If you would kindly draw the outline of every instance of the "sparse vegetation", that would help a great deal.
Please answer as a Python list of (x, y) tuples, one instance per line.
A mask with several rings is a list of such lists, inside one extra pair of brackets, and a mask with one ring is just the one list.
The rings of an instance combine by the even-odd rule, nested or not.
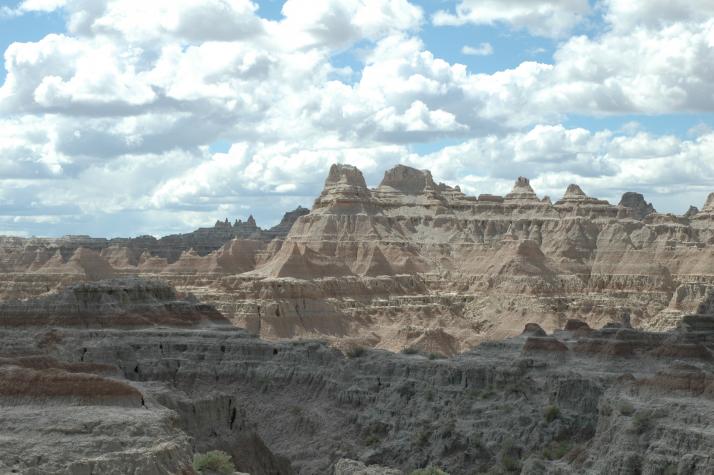
[(432, 433), (430, 430), (424, 429), (417, 434), (416, 443), (418, 446), (422, 447), (426, 445), (431, 437)]
[(510, 455), (504, 454), (501, 458), (501, 465), (504, 470), (512, 473), (516, 473), (520, 472), (521, 468), (521, 464), (520, 460)]
[(664, 468), (662, 474), (663, 475), (677, 475), (678, 473), (678, 468), (677, 464), (667, 464)]
[(223, 451), (218, 450), (214, 450), (203, 454), (195, 454), (193, 461), (193, 469), (200, 473), (210, 471), (227, 475), (233, 474), (236, 470), (230, 455)]
[(560, 459), (564, 456), (570, 451), (571, 447), (570, 443), (566, 441), (562, 441), (560, 442), (552, 442), (546, 446), (543, 450), (543, 457), (549, 460), (556, 460)]
[(520, 457), (521, 451), (512, 439), (508, 438), (503, 441), (499, 454), (500, 470), (509, 473), (518, 473), (521, 469), (521, 462)]
[(366, 437), (364, 442), (366, 446), (373, 446), (378, 444), (381, 442), (381, 438), (378, 435), (374, 434), (370, 434)]
[(633, 431), (639, 434), (641, 434), (647, 431), (651, 428), (652, 424), (652, 414), (648, 411), (643, 410), (639, 410), (633, 417), (631, 422)]
[(410, 347), (404, 347), (401, 351), (401, 353), (409, 355), (418, 354), (419, 352), (419, 350), (417, 348), (409, 346)]
[(474, 394), (478, 396), (481, 399), (490, 399), (496, 396), (496, 393), (493, 387), (493, 386), (490, 385), (480, 391), (474, 391)]
[(439, 359), (443, 359), (444, 357), (443, 355), (439, 353), (432, 352), (428, 354), (428, 358), (431, 360)]
[(364, 356), (366, 353), (366, 349), (362, 346), (354, 346), (350, 348), (346, 351), (346, 355), (350, 358), (358, 358)]
[(420, 469), (415, 470), (409, 473), (411, 475), (450, 475), (444, 471), (437, 467), (432, 466), (428, 466), (428, 467)]
[(547, 423), (551, 423), (552, 422), (556, 419), (560, 417), (560, 411), (558, 407), (554, 405), (550, 405), (545, 408), (544, 413), (544, 418)]

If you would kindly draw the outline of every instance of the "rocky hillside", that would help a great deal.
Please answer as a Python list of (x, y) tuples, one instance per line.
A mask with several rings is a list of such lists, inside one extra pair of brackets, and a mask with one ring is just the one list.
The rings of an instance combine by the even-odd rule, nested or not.
[[(319, 341), (273, 342), (262, 340), (211, 317), (196, 325), (195, 312), (213, 316), (216, 311), (181, 297), (168, 286), (136, 280), (116, 280), (72, 287), (59, 294), (24, 302), (38, 316), (59, 305), (64, 309), (54, 321), (30, 317), (19, 325), (16, 310), (0, 309), (0, 333), (2, 340), (0, 391), (0, 472), (33, 474), (98, 473), (192, 474), (192, 454), (217, 449), (230, 453), (238, 470), (253, 474), (407, 474), (420, 467), (436, 466), (453, 475), (479, 473), (564, 474), (709, 474), (714, 470), (714, 316), (701, 313), (685, 317), (678, 329), (665, 333), (642, 332), (615, 321), (596, 331), (580, 320), (571, 320), (551, 335), (532, 323), (519, 336), (503, 341), (489, 342), (449, 359), (412, 347), (398, 354), (351, 345), (343, 353)], [(127, 326), (121, 315), (165, 315), (177, 309), (172, 318), (145, 319), (141, 325)], [(74, 316), (90, 308), (97, 324), (77, 325)], [(713, 307), (706, 302), (700, 310), (707, 313)]]
[(562, 327), (569, 318), (578, 318), (597, 328), (615, 319), (642, 329), (663, 330), (675, 328), (683, 315), (693, 312), (714, 287), (714, 193), (699, 211), (694, 207), (684, 215), (659, 214), (639, 193), (625, 192), (618, 206), (587, 195), (576, 183), (569, 186), (558, 201), (538, 196), (526, 178), (517, 178), (512, 191), (504, 197), (489, 195), (467, 196), (458, 188), (435, 182), (429, 172), (401, 166), (388, 170), (379, 186), (369, 189), (360, 170), (347, 165), (335, 165), (329, 170), (324, 189), (309, 212), (303, 208), (287, 214), (282, 223), (271, 231), (259, 230), (252, 221), (241, 223), (216, 222), (216, 227), (144, 243), (142, 239), (103, 241), (74, 238), (71, 246), (49, 240), (7, 238), (0, 243), (1, 299), (29, 298), (73, 283), (120, 276), (159, 277), (215, 306), (235, 324), (268, 339), (315, 337), (328, 340), (339, 347), (353, 343), (396, 351), (414, 345), (450, 356), (483, 341), (517, 335), (526, 322), (536, 322), (549, 331)]

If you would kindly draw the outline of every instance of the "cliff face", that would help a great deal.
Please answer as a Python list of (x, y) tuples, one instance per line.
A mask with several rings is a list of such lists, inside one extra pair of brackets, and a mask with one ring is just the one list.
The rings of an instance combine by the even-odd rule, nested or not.
[[(536, 324), (527, 324), (522, 334), (508, 340), (490, 342), (452, 358), (435, 358), (428, 345), (444, 338), (435, 331), (406, 352), (397, 354), (352, 346), (343, 353), (319, 341), (270, 342), (210, 319), (197, 326), (191, 312), (171, 310), (203, 308), (210, 315), (216, 311), (181, 297), (169, 286), (138, 280), (114, 280), (71, 287), (58, 294), (25, 301), (26, 308), (53, 309), (59, 300), (89, 309), (102, 326), (76, 326), (69, 310), (52, 322), (32, 320), (21, 326), (8, 323), (6, 308), (0, 308), (0, 412), (0, 471), (32, 474), (97, 473), (193, 474), (190, 462), (194, 453), (220, 449), (231, 454), (239, 471), (255, 474), (351, 473), (347, 468), (371, 465), (369, 473), (406, 474), (419, 467), (435, 465), (454, 475), (476, 473), (670, 473), (709, 474), (714, 470), (714, 315), (704, 313), (687, 316), (677, 330), (666, 333), (641, 332), (615, 321), (598, 330), (574, 319), (550, 335)], [(173, 315), (126, 328), (116, 315)]]
[(538, 196), (526, 177), (519, 177), (507, 196), (467, 196), (458, 188), (435, 182), (430, 172), (400, 165), (388, 171), (377, 188), (369, 188), (359, 170), (351, 166), (334, 164), (311, 211), (299, 207), (272, 230), (263, 231), (251, 220), (236, 223), (218, 222), (214, 228), (152, 241), (146, 239), (105, 241), (74, 237), (70, 241), (8, 238), (0, 242), (1, 298), (28, 298), (71, 283), (124, 275), (158, 276), (216, 306), (233, 322), (267, 338), (321, 337), (340, 345), (356, 340), (365, 345), (396, 350), (425, 339), (437, 340), (434, 330), (445, 332), (437, 345), (446, 353), (464, 350), (481, 341), (515, 335), (527, 319), (549, 330), (562, 326), (569, 317), (578, 317), (597, 327), (624, 313), (635, 327), (655, 329), (674, 328), (683, 314), (694, 310), (714, 281), (714, 198), (710, 197), (701, 210), (680, 216), (658, 214), (638, 193), (625, 193), (618, 206), (589, 196), (573, 183), (556, 202)]

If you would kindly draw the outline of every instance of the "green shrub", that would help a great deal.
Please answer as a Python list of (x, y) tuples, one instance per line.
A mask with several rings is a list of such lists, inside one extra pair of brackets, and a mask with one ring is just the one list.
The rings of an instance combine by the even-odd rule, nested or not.
[(233, 474), (236, 470), (230, 455), (223, 451), (218, 450), (214, 450), (203, 454), (194, 454), (193, 467), (197, 472), (209, 471), (208, 470), (222, 474), (228, 475)]
[(381, 442), (381, 438), (378, 435), (374, 434), (369, 434), (365, 439), (365, 445), (368, 446), (373, 446), (378, 444)]
[(501, 465), (505, 471), (513, 473), (517, 473), (521, 471), (521, 465), (520, 461), (516, 458), (509, 455), (504, 454), (501, 458)]
[(413, 470), (415, 471), (410, 472), (410, 475), (450, 475), (444, 471), (437, 467), (431, 466), (421, 469)]
[(423, 428), (417, 435), (416, 441), (417, 445), (421, 447), (426, 445), (431, 437), (432, 433), (430, 430), (424, 429)]
[(550, 423), (552, 422), (560, 416), (560, 411), (558, 407), (554, 405), (549, 405), (551, 406), (546, 407), (544, 411), (544, 417), (546, 422)]
[(651, 428), (652, 422), (652, 418), (651, 414), (647, 411), (639, 410), (633, 417), (631, 422), (632, 428), (636, 433), (641, 434), (645, 432)]
[(543, 457), (549, 460), (556, 460), (560, 459), (564, 456), (570, 451), (571, 447), (569, 443), (565, 441), (559, 443), (553, 442), (548, 445), (543, 451)]
[(431, 360), (442, 359), (445, 357), (443, 355), (439, 353), (432, 352), (428, 354), (428, 358)]
[(406, 347), (401, 350), (401, 353), (409, 355), (418, 354), (419, 352), (420, 351), (416, 348), (414, 347), (409, 346), (411, 347)]
[(663, 475), (677, 475), (678, 473), (678, 468), (677, 464), (667, 464), (664, 468), (662, 474)]
[(490, 385), (483, 389), (483, 390), (480, 394), (480, 398), (483, 399), (490, 399), (496, 396), (497, 395), (495, 391), (493, 386)]
[(366, 350), (364, 347), (360, 346), (353, 346), (347, 350), (346, 355), (350, 358), (356, 358), (364, 356), (366, 354)]

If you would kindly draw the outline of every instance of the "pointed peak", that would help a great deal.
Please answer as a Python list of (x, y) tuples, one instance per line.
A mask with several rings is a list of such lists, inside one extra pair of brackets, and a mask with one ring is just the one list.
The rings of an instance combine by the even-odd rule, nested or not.
[(537, 197), (532, 187), (531, 187), (529, 179), (523, 176), (519, 176), (514, 184), (511, 192), (505, 196), (505, 200), (534, 201), (540, 201)]
[(575, 184), (570, 184), (567, 188), (565, 194), (564, 193), (564, 198), (587, 197), (587, 196), (584, 192), (580, 187), (579, 185)]
[(702, 212), (713, 213), (714, 213), (714, 193), (710, 193), (707, 198), (704, 207), (702, 208)]
[(256, 222), (252, 214), (250, 214), (246, 222), (246, 224), (247, 224), (251, 226), (256, 226)]
[(685, 212), (684, 217), (689, 218), (693, 217), (694, 216), (699, 213), (699, 209), (698, 208), (694, 206), (690, 206), (686, 213)]
[(523, 176), (519, 176), (516, 180), (516, 181), (513, 185), (513, 190), (511, 191), (516, 191), (527, 190), (533, 192), (533, 188), (531, 188), (531, 181), (527, 178)]

